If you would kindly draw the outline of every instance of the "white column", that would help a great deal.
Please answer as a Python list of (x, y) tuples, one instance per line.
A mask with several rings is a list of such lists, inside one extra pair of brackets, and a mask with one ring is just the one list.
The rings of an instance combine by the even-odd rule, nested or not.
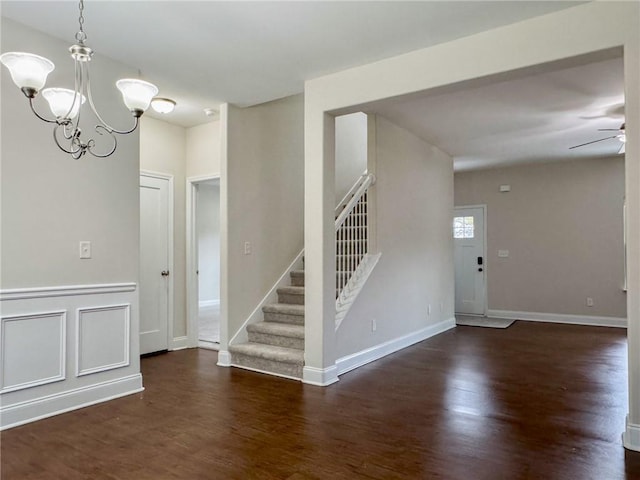
[(229, 262), (229, 227), (228, 182), (228, 146), (229, 124), (229, 105), (225, 103), (220, 106), (220, 220), (220, 343), (218, 361), (218, 366), (230, 366), (231, 360), (228, 350), (228, 324), (229, 314), (228, 310), (229, 300), (229, 270), (228, 266)]
[(305, 95), (305, 364), (303, 372), (303, 382), (318, 385), (328, 385), (337, 381), (337, 369), (335, 365), (335, 238), (334, 204), (335, 188), (335, 119), (318, 107), (320, 103), (314, 94)]
[(637, 27), (640, 23), (640, 9), (636, 8), (637, 19), (636, 28), (631, 30), (625, 40), (624, 53), (625, 99), (625, 117), (627, 137), (625, 148), (625, 172), (627, 215), (627, 273), (628, 363), (629, 409), (626, 428), (623, 438), (624, 446), (629, 449), (640, 451), (640, 251), (640, 90), (640, 35)]

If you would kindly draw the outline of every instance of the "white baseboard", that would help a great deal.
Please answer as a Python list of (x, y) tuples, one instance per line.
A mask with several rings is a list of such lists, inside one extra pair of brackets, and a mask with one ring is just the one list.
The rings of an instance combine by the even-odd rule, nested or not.
[(209, 300), (199, 301), (198, 305), (200, 309), (204, 308), (208, 308), (218, 306), (220, 305), (220, 300), (218, 299), (216, 300)]
[(217, 366), (226, 367), (231, 367), (231, 356), (229, 351), (224, 350), (220, 350), (218, 354), (218, 359)]
[(143, 391), (142, 378), (141, 374), (135, 374), (129, 376), (99, 383), (37, 398), (0, 408), (0, 430), (11, 428), (31, 422), (121, 397)]
[(531, 312), (499, 310), (487, 310), (487, 316), (489, 317), (542, 322), (571, 324), (591, 326), (597, 326), (627, 328), (627, 319), (618, 317), (605, 317), (599, 316), (577, 315)]
[(327, 386), (337, 382), (339, 380), (338, 375), (338, 371), (336, 365), (325, 368), (319, 368), (307, 366), (303, 366), (303, 383), (319, 386)]
[(626, 420), (626, 428), (623, 434), (622, 438), (623, 442), (623, 446), (627, 449), (635, 451), (640, 451), (640, 425), (630, 423), (627, 415)]
[(386, 342), (350, 355), (338, 359), (336, 363), (338, 375), (341, 375), (359, 367), (417, 343), (444, 332), (455, 327), (455, 318), (450, 318), (412, 333)]
[(173, 351), (185, 349), (189, 347), (188, 342), (188, 337), (186, 336), (183, 336), (179, 337), (174, 337), (172, 343), (170, 350)]
[(210, 350), (219, 351), (220, 345), (218, 342), (214, 342), (208, 341), (198, 340), (198, 348), (201, 348)]

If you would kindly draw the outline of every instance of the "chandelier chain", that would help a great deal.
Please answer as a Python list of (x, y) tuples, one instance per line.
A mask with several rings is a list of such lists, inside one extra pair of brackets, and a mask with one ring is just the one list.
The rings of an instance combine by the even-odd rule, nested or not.
[(79, 0), (79, 29), (75, 36), (76, 39), (82, 46), (87, 38), (87, 36), (83, 29), (84, 19), (83, 13), (84, 7), (84, 0)]

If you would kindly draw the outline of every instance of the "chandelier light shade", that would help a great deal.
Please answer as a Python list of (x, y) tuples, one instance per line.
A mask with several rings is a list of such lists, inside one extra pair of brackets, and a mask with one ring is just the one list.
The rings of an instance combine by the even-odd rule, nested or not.
[(54, 64), (49, 60), (43, 57), (33, 54), (21, 52), (9, 52), (0, 55), (0, 61), (9, 69), (13, 82), (21, 89), (26, 88), (38, 91), (45, 85), (48, 74), (55, 69)]
[(134, 115), (138, 110), (143, 112), (147, 110), (153, 97), (158, 93), (158, 88), (154, 85), (148, 82), (134, 79), (121, 79), (116, 82), (116, 86), (122, 93), (124, 103)]
[(78, 115), (81, 105), (85, 103), (86, 99), (84, 95), (79, 96), (72, 90), (61, 88), (48, 88), (42, 91), (42, 95), (46, 99), (53, 114), (56, 118), (65, 119), (63, 118), (73, 119)]
[(174, 109), (176, 105), (175, 101), (168, 98), (158, 97), (152, 99), (151, 106), (155, 111), (159, 113), (166, 114), (171, 113)]
[[(107, 157), (114, 153), (117, 147), (116, 134), (121, 135), (129, 134), (136, 130), (140, 117), (149, 107), (151, 100), (158, 94), (158, 87), (148, 82), (135, 79), (122, 79), (116, 82), (117, 88), (121, 91), (125, 105), (130, 111), (134, 119), (134, 126), (126, 130), (117, 130), (105, 122), (97, 111), (93, 102), (89, 72), (89, 66), (93, 53), (92, 49), (85, 45), (86, 35), (83, 29), (84, 17), (83, 18), (84, 2), (79, 0), (79, 30), (74, 37), (78, 43), (69, 48), (75, 67), (74, 89), (58, 88), (47, 88), (43, 90), (49, 73), (55, 68), (51, 61), (35, 54), (19, 52), (10, 52), (0, 55), (0, 62), (8, 68), (13, 81), (28, 99), (31, 110), (41, 120), (54, 125), (54, 140), (58, 147), (75, 159), (79, 159), (88, 152), (95, 157)], [(99, 123), (93, 128), (97, 134), (110, 136), (112, 142), (111, 147), (104, 152), (94, 152), (95, 139), (81, 139), (80, 119), (82, 115), (82, 107), (87, 101)], [(48, 103), (54, 118), (50, 119), (37, 112), (33, 101), (41, 90), (43, 96)]]

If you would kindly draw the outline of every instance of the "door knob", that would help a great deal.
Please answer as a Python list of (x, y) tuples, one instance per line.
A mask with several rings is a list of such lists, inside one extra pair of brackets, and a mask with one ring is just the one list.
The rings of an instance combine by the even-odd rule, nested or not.
[(169, 275), (169, 271), (167, 270), (163, 270), (161, 273), (162, 276), (167, 276)]
[(478, 272), (483, 272), (483, 268), (478, 268)]

